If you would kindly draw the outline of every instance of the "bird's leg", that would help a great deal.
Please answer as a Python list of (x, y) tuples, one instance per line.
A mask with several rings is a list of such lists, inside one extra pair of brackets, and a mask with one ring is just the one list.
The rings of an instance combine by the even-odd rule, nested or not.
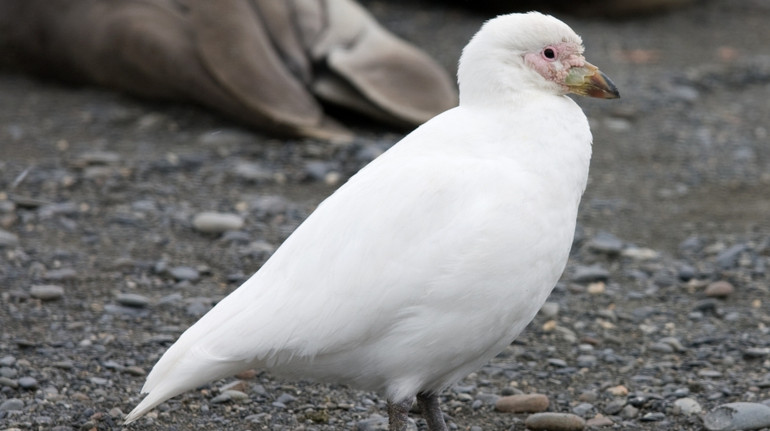
[(439, 406), (439, 402), (437, 394), (427, 393), (419, 393), (416, 397), (422, 411), (422, 417), (426, 420), (429, 431), (447, 431), (447, 427), (443, 417), (443, 414)]
[(387, 404), (389, 421), (389, 431), (406, 431), (408, 423), (408, 413), (413, 403), (413, 399), (409, 398), (398, 402), (393, 402), (389, 399)]

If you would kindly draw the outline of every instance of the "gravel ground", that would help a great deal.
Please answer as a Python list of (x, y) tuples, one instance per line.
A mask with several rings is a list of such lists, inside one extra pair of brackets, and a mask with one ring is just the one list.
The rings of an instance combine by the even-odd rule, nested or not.
[[(566, 429), (699, 430), (719, 417), (717, 407), (736, 402), (737, 414), (723, 416), (736, 430), (770, 426), (770, 217), (770, 103), (769, 5), (765, 0), (711, 1), (665, 15), (620, 22), (564, 17), (585, 40), (588, 58), (614, 79), (624, 97), (615, 103), (580, 100), (591, 120), (595, 134), (594, 159), (570, 265), (543, 311), (515, 343), (489, 364), (442, 395), (451, 428), (475, 431), (538, 428), (537, 420), (554, 420)], [(371, 125), (360, 127), (360, 139), (346, 146), (268, 138), (193, 107), (150, 103), (98, 89), (64, 87), (4, 72), (0, 80), (0, 430), (120, 430), (121, 417), (137, 403), (144, 376), (159, 356), (187, 326), (252, 273), (325, 196), (355, 171), (402, 136)], [(130, 429), (325, 430), (341, 429), (384, 430), (385, 399), (344, 387), (278, 380), (257, 370), (205, 386), (165, 403)], [(441, 9), (429, 3), (365, 2), (383, 23), (424, 48), (453, 71), (460, 49), (485, 18), (462, 9)], [(529, 414), (541, 410), (566, 416)]]

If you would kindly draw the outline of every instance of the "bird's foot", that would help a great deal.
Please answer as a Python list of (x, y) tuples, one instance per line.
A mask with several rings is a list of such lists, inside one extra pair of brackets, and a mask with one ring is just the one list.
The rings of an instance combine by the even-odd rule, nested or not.
[(422, 411), (423, 418), (426, 420), (429, 431), (447, 431), (447, 427), (443, 417), (443, 413), (439, 406), (438, 396), (436, 394), (420, 393), (416, 397)]
[(413, 403), (413, 399), (410, 398), (399, 402), (393, 402), (388, 400), (389, 431), (406, 431), (408, 423), (408, 413)]

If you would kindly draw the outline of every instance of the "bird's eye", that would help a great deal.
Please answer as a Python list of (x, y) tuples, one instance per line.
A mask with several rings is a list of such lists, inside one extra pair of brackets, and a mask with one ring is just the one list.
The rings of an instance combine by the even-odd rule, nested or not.
[(556, 53), (554, 49), (550, 47), (546, 47), (542, 52), (543, 57), (548, 60), (554, 60), (556, 57)]

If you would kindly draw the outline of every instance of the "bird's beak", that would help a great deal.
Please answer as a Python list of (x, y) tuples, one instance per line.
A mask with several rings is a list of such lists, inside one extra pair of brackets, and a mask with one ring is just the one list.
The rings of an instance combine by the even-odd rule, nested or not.
[(597, 98), (612, 99), (620, 97), (618, 90), (611, 80), (595, 66), (585, 61), (584, 66), (570, 68), (565, 82), (570, 92), (575, 94)]

